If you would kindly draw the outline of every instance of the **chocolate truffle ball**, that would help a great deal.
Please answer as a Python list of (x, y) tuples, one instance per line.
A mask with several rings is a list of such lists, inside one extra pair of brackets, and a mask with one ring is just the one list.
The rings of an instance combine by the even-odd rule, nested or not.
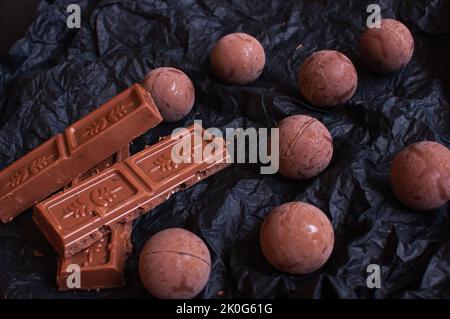
[(211, 64), (213, 71), (219, 79), (227, 83), (240, 85), (247, 84), (258, 78), (263, 71), (265, 63), (265, 54), (264, 49), (258, 40), (248, 34), (242, 33), (232, 33), (221, 38), (215, 45), (212, 50), (211, 57)]
[(333, 153), (333, 142), (329, 130), (319, 121), (311, 117), (302, 115), (294, 115), (284, 119), (278, 124), (279, 132), (279, 172), (286, 177), (296, 180), (304, 180), (316, 176), (326, 168), (331, 160)]
[(151, 237), (142, 249), (139, 262), (139, 271), (141, 280), (148, 291), (155, 297), (163, 299), (187, 299), (196, 296), (205, 286), (209, 278), (211, 266), (210, 254), (207, 247), (201, 239), (194, 234), (186, 230), (177, 228), (172, 228), (160, 232)]
[(413, 54), (414, 48), (414, 40), (412, 34), (406, 26), (398, 21), (391, 19), (382, 19), (380, 28), (368, 28), (361, 36), (359, 43), (360, 58), (367, 67), (374, 72), (379, 73), (390, 73), (398, 70), (407, 64), (410, 60)]
[(399, 152), (395, 157), (392, 163), (390, 175), (390, 184), (395, 194), (400, 201), (407, 206), (413, 209), (422, 211), (435, 209), (446, 203), (450, 198), (450, 150), (446, 147), (438, 143), (429, 141), (424, 141), (410, 145)]
[(306, 274), (314, 271), (321, 267), (328, 259), (332, 253), (334, 241), (334, 234), (332, 226), (326, 215), (321, 210), (314, 206), (303, 202), (289, 202), (273, 209), (264, 221), (260, 231), (260, 242), (263, 254), (270, 263), (276, 268), (284, 272), (295, 274)]
[(187, 75), (180, 70), (169, 67), (160, 67), (150, 72), (143, 81), (142, 84), (150, 93), (163, 118), (167, 122), (174, 122), (179, 120), (186, 116), (191, 110), (193, 106), (195, 98), (195, 92), (193, 84)]
[(339, 52), (330, 50), (323, 50), (313, 54), (304, 61), (299, 70), (299, 85), (300, 91), (304, 98), (317, 107), (330, 108), (349, 101), (355, 92), (357, 87), (357, 74), (354, 66), (350, 60), (343, 54)]

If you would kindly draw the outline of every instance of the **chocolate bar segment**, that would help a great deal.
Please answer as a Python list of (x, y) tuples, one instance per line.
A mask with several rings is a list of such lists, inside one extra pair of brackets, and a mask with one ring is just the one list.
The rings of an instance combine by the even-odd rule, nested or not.
[(90, 169), (77, 177), (66, 187), (66, 189), (79, 183), (84, 180), (101, 172), (110, 167), (116, 163), (120, 162), (130, 157), (129, 146), (127, 145), (118, 151)]
[(75, 178), (119, 150), (120, 148), (162, 121), (161, 115), (147, 91), (139, 85), (135, 84), (66, 129), (64, 133), (55, 136), (1, 171), (0, 176), (0, 220), (4, 223), (11, 221), (14, 217), (69, 183)]
[[(132, 223), (117, 224), (111, 233), (104, 235), (101, 239), (82, 251), (70, 257), (60, 257), (58, 263), (57, 276), (57, 283), (60, 291), (73, 290), (96, 290), (104, 288), (111, 288), (123, 286), (125, 283), (123, 272), (125, 266), (125, 262), (132, 249), (132, 245), (130, 237), (132, 230)], [(130, 156), (128, 144), (119, 151), (78, 177), (72, 181), (71, 186), (73, 186), (88, 178), (97, 174), (116, 163), (124, 160)], [(71, 283), (71, 276), (75, 264), (79, 269), (80, 280), (79, 286), (74, 285), (74, 282)]]
[[(191, 126), (187, 131), (174, 137), (168, 137), (138, 153), (121, 163), (116, 164), (104, 171), (61, 193), (57, 194), (35, 206), (33, 217), (36, 223), (59, 254), (70, 256), (89, 246), (111, 230), (117, 223), (130, 221), (165, 201), (175, 192), (195, 184), (229, 165), (229, 157), (224, 140), (218, 137), (214, 138), (210, 136), (206, 140), (201, 138), (207, 133), (199, 126)], [(178, 151), (181, 145), (191, 145), (182, 149), (183, 154), (188, 156), (188, 162), (176, 163), (172, 156)]]
[[(58, 263), (57, 278), (57, 283), (60, 291), (75, 290), (96, 290), (104, 288), (113, 288), (123, 286), (125, 282), (123, 273), (126, 259), (131, 252), (132, 248), (130, 237), (132, 226), (131, 222), (124, 224), (117, 224), (111, 233), (104, 235), (101, 239), (82, 251), (68, 258), (61, 258)], [(79, 286), (73, 285), (77, 282), (72, 281), (70, 277), (73, 273), (73, 265), (79, 266), (80, 275)]]

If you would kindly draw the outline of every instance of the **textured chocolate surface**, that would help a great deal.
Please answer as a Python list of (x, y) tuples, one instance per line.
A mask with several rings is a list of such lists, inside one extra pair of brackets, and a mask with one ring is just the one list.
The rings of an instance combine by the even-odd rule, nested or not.
[(279, 172), (286, 177), (297, 180), (302, 180), (316, 176), (326, 168), (330, 162), (333, 154), (333, 140), (328, 130), (321, 122), (314, 118), (302, 115), (295, 115), (283, 119), (278, 125), (280, 142), (279, 146), (280, 162)]
[[(119, 224), (113, 229), (111, 233), (105, 235), (98, 241), (82, 251), (70, 257), (59, 256), (56, 280), (60, 291), (71, 290), (92, 290), (106, 288), (111, 288), (123, 286), (125, 282), (123, 273), (126, 260), (132, 249), (132, 245), (130, 237), (132, 230), (132, 222)], [(112, 165), (129, 157), (129, 147), (128, 145), (119, 151), (75, 179), (71, 184), (71, 186), (75, 185), (86, 179), (99, 173)], [(68, 287), (67, 280), (73, 272), (70, 269), (71, 265), (77, 265), (80, 269), (80, 287)]]
[[(118, 223), (111, 232), (105, 235), (98, 241), (73, 256), (66, 258), (61, 257), (58, 263), (57, 276), (57, 283), (60, 291), (75, 290), (96, 290), (104, 288), (113, 288), (123, 286), (125, 282), (123, 273), (126, 259), (131, 252), (132, 246), (130, 237), (132, 229), (132, 223)], [(80, 266), (80, 287), (68, 287), (68, 279), (72, 273), (70, 266), (75, 265)]]
[[(35, 206), (33, 217), (38, 226), (56, 250), (61, 255), (70, 256), (82, 250), (98, 240), (111, 231), (116, 223), (130, 221), (165, 201), (175, 192), (186, 188), (197, 183), (229, 165), (226, 161), (229, 157), (223, 138), (210, 141), (202, 140), (203, 130), (194, 126), (174, 137), (168, 137), (138, 153), (123, 162), (116, 164), (102, 172), (42, 202)], [(175, 163), (172, 158), (172, 149), (189, 140), (192, 147), (190, 151), (191, 163)], [(193, 162), (192, 158), (207, 146), (211, 148), (216, 145), (222, 149), (211, 155), (202, 156), (198, 162)]]
[(139, 85), (135, 84), (95, 110), (67, 128), (63, 134), (59, 134), (47, 141), (0, 172), (0, 220), (5, 223), (10, 221), (20, 213), (69, 183), (79, 175), (99, 163), (138, 136), (160, 123), (162, 119), (148, 92)]
[(145, 287), (154, 297), (161, 298), (185, 299), (194, 297), (203, 289), (207, 282), (211, 271), (211, 261), (210, 254), (207, 247), (203, 241), (194, 234), (186, 230), (178, 228), (170, 228), (162, 231), (152, 236), (142, 249), (139, 261), (139, 269), (140, 277)]
[(368, 28), (362, 35), (359, 41), (359, 49), (360, 57), (367, 67), (374, 72), (381, 73), (389, 73), (399, 70), (409, 62), (414, 52), (414, 40), (412, 34), (406, 26), (397, 20), (391, 19), (381, 19), (381, 28)]
[(327, 108), (336, 106), (345, 103), (350, 100), (357, 88), (358, 79), (355, 67), (349, 59), (343, 54), (339, 52), (331, 50), (323, 50), (313, 54), (304, 61), (299, 70), (298, 78), (300, 91), (304, 98), (314, 105), (320, 107)]
[(211, 57), (211, 65), (214, 72), (218, 78), (227, 83), (244, 85), (253, 81), (259, 77), (263, 71), (265, 64), (265, 54), (264, 49), (257, 39), (245, 33), (232, 33), (221, 38), (215, 45), (212, 50)]
[(427, 141), (423, 141), (410, 145), (399, 152), (395, 157), (392, 163), (390, 175), (390, 183), (393, 190), (399, 200), (412, 209), (421, 210), (431, 210), (439, 207), (446, 203), (450, 198), (450, 150), (443, 145), (435, 142)]
[(260, 231), (260, 242), (263, 253), (267, 260), (275, 267), (284, 272), (295, 274), (306, 274), (314, 271), (321, 267), (328, 259), (332, 253), (334, 242), (334, 232), (331, 224), (327, 217), (321, 210), (314, 206), (303, 202), (289, 202), (273, 209), (264, 221)]
[(190, 112), (194, 104), (195, 98), (195, 90), (192, 82), (186, 74), (180, 70), (169, 67), (162, 67), (151, 71), (145, 78), (141, 84), (149, 91), (163, 118), (167, 122), (174, 122), (180, 120)]

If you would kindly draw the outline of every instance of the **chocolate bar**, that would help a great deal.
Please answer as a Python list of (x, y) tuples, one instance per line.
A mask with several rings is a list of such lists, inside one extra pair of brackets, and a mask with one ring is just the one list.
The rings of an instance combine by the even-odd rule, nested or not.
[[(96, 290), (104, 288), (111, 288), (123, 286), (125, 283), (123, 272), (126, 260), (132, 249), (132, 245), (130, 237), (132, 230), (132, 223), (117, 224), (111, 233), (105, 235), (97, 242), (78, 253), (70, 257), (60, 257), (58, 262), (57, 275), (57, 283), (60, 291), (75, 290)], [(127, 146), (78, 177), (72, 181), (71, 186), (73, 186), (88, 178), (97, 174), (111, 166), (115, 163), (122, 161), (129, 157), (129, 147)], [(70, 277), (74, 270), (72, 269), (73, 265), (79, 266), (80, 274), (79, 286), (74, 285)]]
[(149, 93), (140, 85), (135, 84), (66, 129), (64, 133), (56, 135), (0, 172), (0, 220), (4, 223), (11, 221), (14, 217), (69, 183), (79, 175), (110, 156), (135, 138), (161, 122), (162, 118)]
[[(98, 241), (87, 248), (70, 257), (65, 258), (61, 257), (58, 263), (57, 278), (57, 283), (60, 291), (75, 290), (96, 290), (104, 288), (113, 288), (123, 286), (125, 283), (123, 272), (126, 260), (132, 250), (132, 246), (130, 236), (132, 229), (132, 223), (120, 224), (119, 222), (111, 232), (105, 235)], [(75, 285), (71, 286), (71, 283), (75, 284), (77, 282), (72, 282), (70, 277), (74, 270), (72, 265), (77, 265), (80, 271), (79, 286)]]
[[(200, 127), (193, 125), (185, 132), (171, 137), (167, 137), (122, 162), (117, 164), (69, 189), (57, 194), (35, 206), (33, 217), (37, 225), (60, 255), (71, 256), (97, 241), (112, 229), (117, 223), (130, 221), (165, 201), (175, 192), (186, 188), (206, 178), (229, 165), (229, 157), (224, 140), (218, 137), (212, 138)], [(180, 163), (172, 157), (180, 145), (187, 142), (192, 148), (182, 150), (191, 158), (189, 164), (185, 161)], [(216, 151), (206, 152), (197, 160), (202, 151), (207, 149)]]

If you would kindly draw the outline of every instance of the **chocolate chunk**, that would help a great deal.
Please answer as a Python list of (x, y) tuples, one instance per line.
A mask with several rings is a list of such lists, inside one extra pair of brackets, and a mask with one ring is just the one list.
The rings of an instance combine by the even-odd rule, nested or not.
[[(112, 232), (104, 236), (98, 241), (71, 257), (65, 258), (61, 257), (58, 263), (57, 276), (57, 283), (60, 291), (75, 290), (95, 290), (105, 288), (111, 288), (123, 286), (125, 282), (123, 273), (126, 259), (131, 252), (132, 247), (130, 237), (132, 224), (130, 223), (116, 225)], [(76, 280), (70, 277), (74, 272), (73, 265), (79, 266), (79, 286), (70, 286), (72, 283), (76, 285)]]

